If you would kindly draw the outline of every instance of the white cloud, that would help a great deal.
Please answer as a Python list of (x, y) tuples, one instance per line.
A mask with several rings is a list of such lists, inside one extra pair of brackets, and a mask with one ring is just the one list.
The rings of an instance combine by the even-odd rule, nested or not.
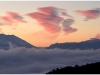
[(3, 74), (12, 74), (10, 73), (17, 74), (23, 74), (40, 73), (47, 73), (49, 71), (58, 67), (59, 68), (64, 67), (68, 65), (68, 66), (73, 65), (73, 66), (77, 64), (81, 65), (83, 64), (96, 62), (100, 61), (100, 49), (96, 50), (78, 50), (58, 49), (59, 48), (51, 49), (40, 49), (30, 48), (30, 49), (23, 47), (18, 47), (20, 48), (16, 47), (18, 48), (7, 50), (0, 50), (0, 73)]

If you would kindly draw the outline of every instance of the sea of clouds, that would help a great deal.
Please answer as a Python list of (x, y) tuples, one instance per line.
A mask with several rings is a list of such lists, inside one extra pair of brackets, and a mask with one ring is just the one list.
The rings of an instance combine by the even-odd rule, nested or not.
[(61, 49), (56, 48), (54, 49), (42, 49), (30, 48), (30, 49), (23, 47), (16, 47), (18, 48), (13, 48), (9, 50), (5, 50), (1, 49), (0, 52), (0, 74), (33, 74), (31, 73), (35, 74), (39, 74), (46, 73), (56, 68), (59, 68), (67, 66), (71, 66), (71, 65), (73, 66), (77, 64), (79, 65), (83, 65), (87, 63), (91, 63), (98, 62), (100, 61), (100, 49), (96, 50), (77, 50), (79, 49), (75, 50)]

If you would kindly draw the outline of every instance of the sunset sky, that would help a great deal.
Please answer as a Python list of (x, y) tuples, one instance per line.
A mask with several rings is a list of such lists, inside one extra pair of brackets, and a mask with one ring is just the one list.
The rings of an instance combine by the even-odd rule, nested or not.
[[(78, 42), (90, 39), (90, 38), (94, 38), (96, 35), (100, 33), (100, 1), (0, 1), (0, 33), (8, 34), (12, 34), (17, 36), (25, 40), (35, 46), (44, 47), (48, 46), (53, 43), (60, 42), (60, 43), (67, 42)], [(100, 36), (98, 36), (99, 37), (100, 39)]]

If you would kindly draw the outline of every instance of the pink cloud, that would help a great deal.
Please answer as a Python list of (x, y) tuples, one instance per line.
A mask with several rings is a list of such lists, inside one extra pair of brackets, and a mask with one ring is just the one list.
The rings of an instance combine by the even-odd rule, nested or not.
[(14, 21), (9, 18), (10, 17), (4, 16), (0, 16), (0, 20), (1, 20), (8, 24), (12, 25), (14, 22)]
[(1, 24), (5, 25), (6, 24), (13, 25), (19, 22), (28, 23), (22, 19), (25, 19), (17, 13), (13, 12), (7, 12), (6, 14), (8, 15), (4, 16), (0, 16), (0, 20), (4, 22), (4, 23)]
[(23, 22), (28, 23), (22, 19), (25, 19), (17, 13), (15, 12), (7, 12), (7, 14), (9, 18), (18, 22)]
[(50, 7), (45, 7), (43, 8), (38, 8), (39, 12), (28, 13), (27, 16), (28, 16), (36, 20), (37, 20), (37, 21), (39, 24), (40, 25), (47, 31), (51, 33), (54, 33), (62, 31), (61, 30), (61, 26), (60, 28), (59, 23), (64, 19), (56, 14), (54, 14), (57, 9), (58, 8)]
[(59, 33), (60, 29), (60, 28), (57, 24), (63, 19), (60, 17), (56, 16), (54, 17), (40, 13), (36, 12), (34, 13), (32, 13), (26, 14), (32, 18), (36, 19), (39, 24), (40, 25), (46, 30), (51, 33), (53, 32), (57, 32), (58, 31)]
[[(66, 10), (65, 9), (61, 9), (56, 7), (50, 6), (46, 7), (44, 7), (36, 9), (38, 10), (38, 11), (47, 15), (51, 15), (56, 16), (54, 15), (58, 16), (60, 12), (63, 13), (61, 12), (66, 12)], [(66, 13), (66, 15), (67, 15), (67, 14)]]
[(55, 13), (57, 9), (58, 8), (50, 6), (48, 7), (38, 8), (37, 10), (42, 13), (46, 15), (54, 15), (52, 14), (56, 15), (56, 13)]
[[(71, 19), (67, 20), (69, 19), (65, 20), (63, 19), (65, 18), (61, 17), (61, 15), (66, 16), (72, 18), (73, 18), (73, 17), (67, 14), (65, 9), (55, 8), (57, 7), (48, 6), (50, 7), (44, 7), (36, 9), (39, 11), (37, 12), (36, 12), (25, 14), (28, 16), (33, 19), (35, 19), (38, 23), (38, 25), (42, 26), (45, 30), (46, 31), (49, 33), (43, 33), (45, 32), (40, 33), (42, 32), (36, 33), (35, 36), (37, 34), (38, 36), (41, 35), (42, 37), (49, 38), (53, 38), (57, 37), (62, 29), (62, 28), (63, 26), (63, 31), (67, 34), (67, 33), (71, 33), (76, 31), (78, 30), (69, 26), (68, 28), (68, 24), (71, 25), (72, 24), (74, 20)], [(62, 27), (60, 26), (61, 24), (62, 26)], [(69, 31), (68, 29), (69, 27)]]
[[(43, 23), (40, 24), (45, 28), (45, 30), (51, 33), (56, 33), (61, 31), (61, 28), (59, 26), (51, 24)], [(49, 25), (51, 26), (48, 26)]]
[(1, 23), (0, 22), (0, 26), (3, 26), (5, 24)]
[(100, 39), (100, 34), (97, 34), (95, 37), (95, 38)]
[(71, 17), (69, 14), (68, 16), (66, 12), (65, 14), (65, 9), (55, 8), (57, 7), (48, 6), (50, 7), (44, 7), (36, 9), (40, 12), (38, 12), (28, 13), (27, 16), (31, 17), (33, 19), (37, 20), (38, 24), (41, 26), (47, 31), (51, 33), (56, 33), (61, 31), (61, 27), (59, 25), (63, 19), (59, 14), (60, 12), (67, 16)]
[(85, 16), (85, 20), (91, 19), (95, 19), (99, 17), (100, 15), (100, 8), (95, 8), (97, 9), (87, 10), (77, 10), (74, 12), (81, 14), (83, 16)]

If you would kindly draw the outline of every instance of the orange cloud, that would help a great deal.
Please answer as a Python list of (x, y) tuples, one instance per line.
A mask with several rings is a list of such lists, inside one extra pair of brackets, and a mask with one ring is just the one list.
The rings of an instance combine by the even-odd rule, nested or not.
[(14, 30), (16, 30), (16, 28), (11, 28)]
[(94, 19), (98, 18), (100, 15), (100, 8), (94, 8), (96, 9), (88, 10), (77, 10), (74, 12), (79, 13), (82, 15), (85, 16), (85, 20)]
[(3, 33), (1, 27), (0, 29), (0, 33)]

